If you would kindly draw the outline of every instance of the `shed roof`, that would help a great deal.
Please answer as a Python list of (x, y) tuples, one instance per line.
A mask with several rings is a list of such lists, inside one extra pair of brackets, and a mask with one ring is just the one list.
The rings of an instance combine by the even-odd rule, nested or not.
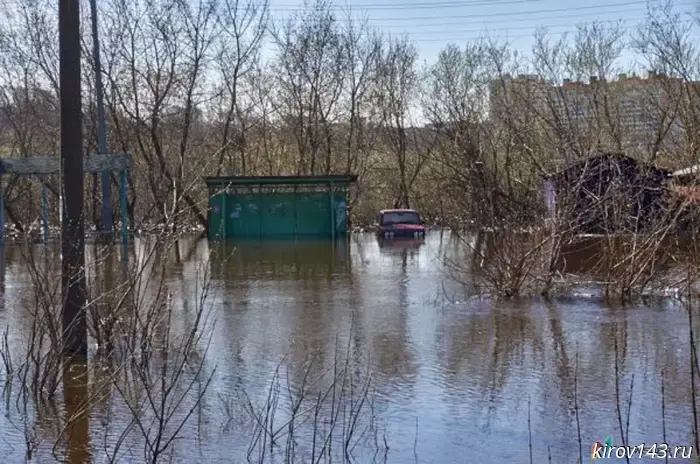
[(358, 175), (346, 174), (332, 174), (330, 175), (313, 175), (291, 176), (237, 176), (205, 177), (204, 180), (208, 187), (232, 186), (237, 185), (294, 185), (333, 184), (347, 184), (357, 182)]
[(558, 177), (569, 171), (582, 166), (592, 161), (611, 161), (613, 160), (630, 162), (638, 165), (645, 166), (665, 175), (672, 175), (670, 170), (648, 163), (640, 161), (623, 153), (609, 152), (605, 152), (603, 153), (598, 153), (588, 157), (568, 163), (561, 170), (544, 177), (547, 179)]

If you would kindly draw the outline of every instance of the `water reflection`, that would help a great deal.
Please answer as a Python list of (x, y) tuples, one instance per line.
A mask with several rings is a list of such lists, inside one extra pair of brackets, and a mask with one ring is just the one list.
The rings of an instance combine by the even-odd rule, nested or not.
[[(467, 263), (474, 258), (469, 249), (487, 246), (486, 238), (469, 237), (469, 246), (448, 234), (430, 233), (424, 243), (381, 243), (372, 235), (354, 235), (347, 243), (298, 242), (215, 244), (184, 240), (176, 249), (159, 251), (161, 259), (169, 255), (173, 261), (165, 270), (165, 281), (175, 306), (172, 326), (183, 334), (197, 312), (200, 277), (211, 277), (209, 307), (216, 322), (206, 360), (208, 372), (217, 367), (210, 391), (183, 429), (173, 455), (173, 462), (246, 462), (252, 425), (246, 421), (239, 393), (244, 392), (253, 404), (264, 403), (274, 371), (280, 368), (282, 390), (279, 404), (287, 404), (285, 385), (302, 386), (311, 369), (314, 375), (332, 369), (339, 353), (348, 355), (355, 375), (370, 373), (373, 381), (373, 408), (389, 446), (388, 462), (430, 462), (529, 463), (527, 418), (529, 405), (535, 462), (547, 462), (548, 447), (555, 462), (577, 462), (578, 448), (575, 411), (579, 409), (584, 455), (592, 442), (612, 433), (619, 443), (615, 389), (615, 369), (619, 375), (624, 410), (633, 381), (630, 442), (661, 441), (660, 370), (665, 371), (666, 442), (690, 445), (692, 436), (690, 404), (687, 313), (669, 300), (650, 301), (648, 307), (620, 308), (589, 299), (572, 298), (549, 301), (495, 302), (465, 295), (448, 277), (445, 261)], [(90, 418), (67, 434), (70, 462), (84, 462), (104, 460), (104, 441), (116, 440), (129, 424), (129, 412), (115, 392), (108, 392), (90, 408)], [(6, 248), (5, 307), (0, 310), (0, 324), (11, 326), (10, 340), (20, 353), (30, 323), (31, 285), (25, 262), (14, 248)], [(91, 287), (94, 294), (117, 293), (122, 276), (119, 257), (102, 256), (100, 250), (91, 250)], [(13, 424), (22, 424), (21, 413), (2, 404), (0, 450), (10, 463), (24, 460), (24, 437)], [(51, 445), (62, 434), (60, 425), (43, 406), (32, 424)], [(75, 397), (87, 396), (79, 384), (64, 386), (65, 408), (76, 407)], [(148, 254), (154, 242), (136, 240), (129, 265)], [(143, 445), (133, 429), (125, 447), (136, 462)], [(321, 385), (309, 385), (308, 392), (313, 396), (325, 391)], [(48, 254), (48, 266), (56, 259)]]
[(388, 253), (392, 253), (403, 250), (409, 250), (416, 251), (425, 243), (423, 239), (402, 239), (390, 240), (379, 238), (377, 240), (379, 247), (382, 252)]
[[(605, 278), (605, 272), (613, 269), (622, 262), (629, 259), (635, 253), (645, 256), (651, 255), (652, 249), (656, 254), (655, 268), (657, 273), (679, 264), (687, 244), (670, 239), (664, 239), (657, 242), (646, 236), (641, 236), (635, 240), (628, 237), (581, 236), (563, 244), (555, 263), (555, 268), (561, 272), (578, 275), (584, 275), (601, 278)], [(642, 258), (637, 258), (636, 263), (642, 262)]]
[(225, 280), (249, 280), (253, 277), (264, 280), (287, 279), (306, 279), (329, 278), (338, 273), (350, 272), (349, 245), (345, 240), (339, 240), (334, 243), (330, 242), (250, 241), (244, 241), (233, 244), (214, 244), (211, 248), (210, 260), (215, 278)]
[(69, 451), (67, 460), (71, 464), (86, 464), (92, 461), (90, 449), (89, 414), (88, 388), (89, 380), (87, 365), (83, 363), (75, 363), (67, 367), (63, 377), (63, 383), (66, 425), (65, 429), (66, 447)]

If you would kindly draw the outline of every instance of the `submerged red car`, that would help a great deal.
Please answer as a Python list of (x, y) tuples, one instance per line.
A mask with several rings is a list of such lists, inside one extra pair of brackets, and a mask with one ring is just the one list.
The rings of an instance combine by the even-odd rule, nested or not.
[(389, 239), (398, 238), (423, 238), (427, 230), (426, 226), (417, 211), (410, 209), (389, 209), (378, 212), (378, 226), (377, 235), (381, 238)]

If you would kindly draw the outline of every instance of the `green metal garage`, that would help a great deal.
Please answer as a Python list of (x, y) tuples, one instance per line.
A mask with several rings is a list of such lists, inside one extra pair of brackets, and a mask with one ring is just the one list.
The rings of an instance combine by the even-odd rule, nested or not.
[(271, 238), (294, 237), (334, 238), (347, 234), (347, 194), (349, 186), (357, 180), (357, 175), (328, 175), (326, 176), (255, 176), (211, 177), (205, 178), (209, 193), (208, 238), (212, 240), (227, 240), (239, 238)]

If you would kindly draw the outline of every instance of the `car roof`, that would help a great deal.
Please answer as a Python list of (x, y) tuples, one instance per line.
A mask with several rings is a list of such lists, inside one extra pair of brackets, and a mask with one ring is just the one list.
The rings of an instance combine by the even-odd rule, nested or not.
[(417, 211), (412, 209), (386, 209), (378, 211), (381, 214), (393, 212), (396, 213), (417, 213)]

